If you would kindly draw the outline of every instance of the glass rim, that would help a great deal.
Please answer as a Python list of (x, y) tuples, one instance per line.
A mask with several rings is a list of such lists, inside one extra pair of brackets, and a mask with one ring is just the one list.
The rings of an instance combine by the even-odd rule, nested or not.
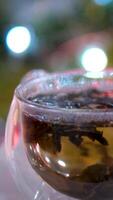
[[(59, 78), (60, 76), (64, 76), (64, 75), (69, 77), (71, 75), (79, 76), (84, 77), (86, 78), (87, 72), (86, 72), (83, 70), (75, 70), (77, 69), (69, 71), (63, 72), (61, 72), (49, 74), (48, 75), (44, 77), (36, 78), (36, 77), (23, 83), (23, 82), (18, 85), (15, 90), (14, 95), (15, 95), (17, 99), (23, 103), (27, 104), (28, 106), (32, 106), (37, 108), (38, 109), (47, 111), (52, 112), (56, 112), (73, 113), (74, 111), (77, 115), (77, 113), (81, 113), (81, 116), (84, 113), (96, 113), (100, 114), (99, 113), (103, 114), (108, 113), (113, 113), (113, 108), (97, 108), (93, 109), (89, 108), (82, 109), (84, 108), (74, 108), (68, 109), (70, 108), (53, 107), (48, 105), (44, 105), (30, 101), (26, 98), (23, 97), (21, 93), (22, 88), (28, 85), (34, 81), (36, 81), (40, 83), (49, 79), (51, 80), (55, 78)], [(96, 79), (101, 79), (105, 77), (102, 77), (106, 75), (107, 78), (113, 78), (113, 69), (108, 69), (98, 73), (101, 75)], [(92, 80), (96, 80), (95, 78)], [(87, 77), (90, 78), (91, 80), (91, 77)]]

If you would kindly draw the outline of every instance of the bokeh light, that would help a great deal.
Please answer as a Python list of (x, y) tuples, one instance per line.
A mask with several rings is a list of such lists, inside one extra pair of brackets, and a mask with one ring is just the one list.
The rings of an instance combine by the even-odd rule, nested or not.
[(94, 0), (94, 1), (97, 5), (104, 6), (111, 3), (112, 1), (113, 3), (113, 0)]
[(11, 28), (8, 32), (6, 38), (6, 43), (8, 47), (13, 53), (18, 54), (25, 52), (30, 46), (31, 42), (31, 34), (28, 28), (27, 28), (23, 26), (18, 26)]
[(108, 61), (107, 56), (103, 50), (99, 48), (95, 48), (97, 47), (93, 48), (89, 48), (84, 51), (82, 56), (81, 59), (82, 66), (84, 67), (86, 71), (90, 71), (95, 72), (101, 71), (105, 69), (107, 65)]

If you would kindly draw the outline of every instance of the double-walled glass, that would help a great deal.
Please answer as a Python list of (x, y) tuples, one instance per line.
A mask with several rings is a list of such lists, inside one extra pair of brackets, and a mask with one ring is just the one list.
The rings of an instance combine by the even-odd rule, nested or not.
[(72, 71), (54, 74), (42, 74), (42, 76), (38, 76), (38, 72), (33, 72), (22, 81), (15, 91), (9, 114), (7, 119), (5, 145), (8, 159), (10, 163), (10, 167), (15, 180), (19, 187), (24, 193), (26, 199), (41, 199), (45, 200), (49, 199), (53, 200), (64, 199), (71, 199), (75, 198), (80, 199), (101, 200), (105, 199), (107, 200), (113, 198), (113, 72), (109, 70), (107, 71), (97, 73), (94, 79), (93, 74), (77, 71)]

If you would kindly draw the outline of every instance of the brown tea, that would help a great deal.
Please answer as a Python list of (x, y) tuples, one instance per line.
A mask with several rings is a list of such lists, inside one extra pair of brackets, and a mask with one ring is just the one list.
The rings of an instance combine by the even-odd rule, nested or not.
[[(49, 184), (57, 190), (70, 196), (81, 199), (100, 200), (107, 199), (113, 199), (113, 128), (110, 122), (108, 123), (104, 122), (96, 124), (92, 122), (88, 124), (79, 123), (64, 123), (61, 119), (59, 122), (42, 120), (36, 116), (30, 115), (26, 112), (24, 112), (22, 118), (23, 122), (24, 140), (28, 158), (31, 165), (36, 172)], [(92, 109), (92, 113), (96, 109), (103, 109), (105, 110), (113, 108), (113, 93), (109, 92), (104, 92), (93, 89), (78, 93), (52, 93), (47, 95), (45, 94), (40, 94), (34, 97), (30, 97), (28, 100), (38, 105), (48, 106), (52, 109), (54, 108), (63, 110), (68, 109), (75, 109), (75, 113), (77, 109)]]

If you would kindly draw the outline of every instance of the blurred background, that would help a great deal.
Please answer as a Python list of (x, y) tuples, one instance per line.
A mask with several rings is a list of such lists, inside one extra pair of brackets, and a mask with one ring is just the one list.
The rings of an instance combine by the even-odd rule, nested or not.
[(14, 89), (17, 85), (24, 74), (32, 69), (44, 69), (50, 71), (61, 71), (69, 69), (82, 68), (84, 67), (87, 71), (91, 68), (94, 70), (101, 70), (108, 66), (113, 67), (113, 0), (56, 0), (58, 1), (48, 0), (0, 0), (0, 83), (0, 118), (6, 119), (7, 114), (12, 97)]

